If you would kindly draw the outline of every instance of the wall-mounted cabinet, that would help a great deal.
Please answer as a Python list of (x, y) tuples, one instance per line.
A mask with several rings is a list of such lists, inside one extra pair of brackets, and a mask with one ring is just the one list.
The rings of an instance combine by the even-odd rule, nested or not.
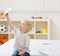
[(60, 3), (60, 0), (7, 0), (3, 1), (5, 0), (0, 0), (0, 10), (5, 10), (3, 9), (7, 7), (7, 6), (12, 8), (12, 12), (60, 12), (60, 5), (59, 7)]
[(12, 7), (13, 11), (18, 12), (16, 11), (25, 12), (34, 12), (43, 11), (43, 0), (17, 0), (19, 1), (15, 0), (12, 0)]
[(45, 0), (45, 11), (52, 12), (60, 12), (60, 0)]
[(7, 0), (3, 1), (5, 0), (0, 0), (0, 11), (2, 11), (7, 7), (11, 7), (11, 2), (12, 4), (11, 0)]

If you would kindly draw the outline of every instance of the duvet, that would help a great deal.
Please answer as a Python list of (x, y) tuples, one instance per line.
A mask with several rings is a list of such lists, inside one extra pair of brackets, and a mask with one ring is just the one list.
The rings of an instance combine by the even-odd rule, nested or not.
[[(30, 55), (33, 56), (60, 56), (60, 40), (41, 40), (33, 39), (35, 40), (31, 39), (30, 42), (30, 48), (29, 46), (30, 50)], [(14, 50), (13, 45), (14, 47), (14, 39), (12, 39), (10, 40), (4, 44), (0, 46), (0, 56), (12, 56), (13, 51), (14, 52), (13, 48)]]

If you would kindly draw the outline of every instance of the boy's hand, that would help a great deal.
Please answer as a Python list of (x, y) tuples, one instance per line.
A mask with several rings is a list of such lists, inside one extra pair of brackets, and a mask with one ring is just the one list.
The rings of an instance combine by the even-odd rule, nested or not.
[(24, 47), (24, 49), (17, 54), (20, 55), (21, 55), (25, 53), (26, 51), (27, 53), (28, 47)]
[(9, 18), (8, 13), (6, 13), (5, 18), (9, 19), (7, 18)]
[(21, 51), (17, 54), (20, 55), (21, 55), (25, 52)]
[(5, 19), (4, 18), (3, 12), (0, 12), (0, 18), (1, 18)]
[(4, 16), (4, 12), (1, 12), (0, 14), (0, 18), (9, 18), (8, 14), (7, 12)]

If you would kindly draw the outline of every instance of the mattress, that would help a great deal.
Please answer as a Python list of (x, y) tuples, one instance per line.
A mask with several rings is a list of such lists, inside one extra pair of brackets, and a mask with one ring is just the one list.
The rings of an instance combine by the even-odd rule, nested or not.
[[(29, 46), (30, 50), (30, 55), (33, 56), (60, 56), (60, 40), (41, 40), (33, 39), (35, 40), (31, 39), (30, 42), (30, 48)], [(13, 51), (14, 49), (13, 45), (14, 47), (14, 41), (16, 40), (12, 39), (10, 40), (4, 44), (0, 46), (0, 56), (12, 56), (12, 55), (14, 51)]]

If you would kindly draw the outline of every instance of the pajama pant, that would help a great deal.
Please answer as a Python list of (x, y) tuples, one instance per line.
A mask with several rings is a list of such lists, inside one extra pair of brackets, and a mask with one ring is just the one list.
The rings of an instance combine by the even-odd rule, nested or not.
[[(19, 56), (18, 53), (20, 52), (15, 51), (12, 56)], [(23, 55), (22, 53), (22, 56), (29, 56), (31, 55), (27, 52), (26, 51)]]

